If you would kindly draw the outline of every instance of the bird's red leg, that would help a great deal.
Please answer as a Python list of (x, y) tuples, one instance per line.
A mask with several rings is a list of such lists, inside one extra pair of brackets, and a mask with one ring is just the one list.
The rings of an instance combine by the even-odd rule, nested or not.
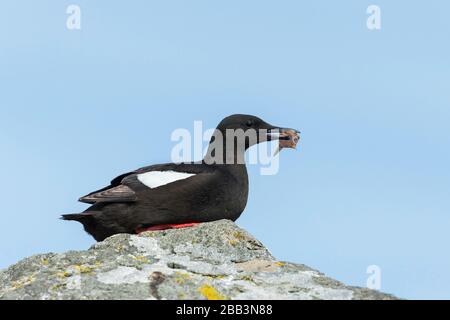
[(200, 223), (198, 222), (189, 222), (191, 223), (173, 224), (167, 224), (157, 225), (149, 227), (143, 228), (139, 228), (135, 230), (137, 234), (139, 234), (146, 231), (154, 231), (170, 229), (179, 229), (188, 227), (192, 227)]

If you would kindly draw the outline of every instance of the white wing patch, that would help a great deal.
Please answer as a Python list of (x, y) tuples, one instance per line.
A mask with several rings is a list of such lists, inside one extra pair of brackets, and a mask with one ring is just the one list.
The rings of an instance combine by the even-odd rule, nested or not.
[(152, 189), (155, 188), (172, 183), (176, 181), (186, 179), (190, 177), (197, 175), (195, 174), (185, 173), (181, 172), (169, 171), (152, 171), (147, 173), (139, 174), (137, 177), (140, 182), (148, 187)]

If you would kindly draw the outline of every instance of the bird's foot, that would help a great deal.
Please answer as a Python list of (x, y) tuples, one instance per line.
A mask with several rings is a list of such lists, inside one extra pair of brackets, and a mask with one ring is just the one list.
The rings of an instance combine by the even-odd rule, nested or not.
[(190, 222), (192, 223), (174, 224), (169, 224), (155, 225), (150, 227), (140, 228), (136, 229), (136, 233), (139, 234), (143, 232), (150, 231), (156, 231), (170, 229), (179, 229), (188, 227), (192, 227), (199, 224), (198, 222)]

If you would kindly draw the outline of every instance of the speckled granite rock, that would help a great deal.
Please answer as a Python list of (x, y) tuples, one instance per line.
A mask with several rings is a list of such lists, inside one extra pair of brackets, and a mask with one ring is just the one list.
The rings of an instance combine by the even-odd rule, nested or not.
[(138, 236), (122, 234), (113, 236), (85, 251), (73, 251), (61, 254), (47, 254), (30, 257), (0, 272), (0, 299), (394, 299), (393, 296), (362, 288), (349, 287), (303, 265), (276, 261), (264, 246), (247, 232), (236, 226), (233, 222), (224, 220), (185, 229), (147, 232)]

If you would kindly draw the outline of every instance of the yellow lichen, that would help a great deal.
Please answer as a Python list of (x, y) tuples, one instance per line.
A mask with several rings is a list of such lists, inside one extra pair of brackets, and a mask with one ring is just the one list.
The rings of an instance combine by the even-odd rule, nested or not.
[(233, 235), (236, 239), (241, 240), (245, 240), (246, 238), (245, 234), (241, 233), (243, 232), (237, 231), (236, 232), (235, 231)]
[(282, 267), (286, 265), (285, 263), (281, 262), (276, 262), (275, 264), (280, 267)]
[(243, 276), (239, 279), (246, 281), (253, 281), (253, 278), (252, 277), (248, 275), (245, 275)]
[(223, 295), (218, 292), (215, 288), (209, 285), (203, 285), (203, 286), (199, 288), (199, 292), (208, 300), (226, 300), (227, 298)]
[(177, 271), (174, 273), (179, 276), (175, 278), (175, 282), (177, 282), (179, 284), (183, 284), (188, 280), (192, 278), (189, 274)]
[(14, 290), (19, 289), (31, 284), (31, 283), (35, 281), (35, 279), (34, 275), (29, 275), (31, 276), (26, 276), (21, 278), (21, 279), (12, 282), (11, 287)]
[(72, 276), (72, 274), (70, 272), (66, 271), (62, 272), (58, 272), (56, 275), (58, 276), (56, 277), (63, 278), (67, 278)]
[(234, 239), (231, 239), (228, 241), (230, 245), (235, 246), (240, 242), (246, 239), (247, 238), (245, 234), (239, 231), (237, 231), (232, 234), (232, 235)]
[(75, 265), (74, 268), (76, 271), (83, 274), (84, 273), (91, 273), (94, 269), (93, 267), (82, 265)]
[(177, 271), (174, 273), (180, 276), (185, 279), (190, 279), (192, 278), (191, 275), (187, 274), (189, 273), (185, 273)]
[(66, 284), (64, 283), (60, 283), (53, 285), (50, 289), (51, 291), (55, 291), (66, 287)]
[(41, 262), (42, 265), (47, 266), (49, 264), (49, 260), (45, 258), (41, 258), (40, 262)]
[(132, 259), (139, 262), (144, 263), (148, 263), (151, 261), (145, 256), (131, 256)]
[(175, 282), (179, 284), (184, 284), (185, 283), (185, 279), (181, 278), (182, 277), (177, 277), (176, 279), (175, 277)]

